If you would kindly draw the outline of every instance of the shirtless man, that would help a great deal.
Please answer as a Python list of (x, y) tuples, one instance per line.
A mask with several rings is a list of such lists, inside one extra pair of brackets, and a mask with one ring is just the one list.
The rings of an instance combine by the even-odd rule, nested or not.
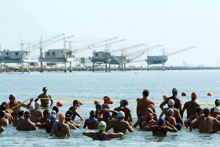
[(134, 132), (133, 128), (132, 128), (128, 122), (124, 120), (125, 116), (124, 112), (123, 111), (119, 111), (117, 115), (117, 120), (113, 120), (112, 123), (111, 121), (107, 127), (106, 131), (111, 130), (109, 129), (113, 128), (115, 134), (116, 133), (121, 132), (125, 134), (127, 130), (130, 132)]
[(161, 118), (165, 113), (166, 117), (168, 114), (167, 115), (167, 111), (169, 108), (173, 109), (174, 113), (174, 117), (175, 117), (177, 123), (179, 123), (183, 124), (183, 119), (182, 121), (181, 115), (178, 109), (174, 108), (175, 102), (173, 99), (170, 99), (168, 102), (168, 108), (164, 108), (160, 115)]
[(86, 120), (83, 127), (84, 129), (88, 127), (88, 129), (98, 129), (98, 121), (95, 117), (95, 113), (92, 109), (92, 111), (90, 111), (90, 115), (89, 119), (86, 119)]
[(8, 126), (9, 124), (9, 122), (7, 118), (5, 118), (5, 112), (1, 110), (0, 111), (0, 126)]
[[(9, 103), (9, 108), (13, 110), (12, 116), (15, 117), (17, 116), (18, 110), (20, 110), (20, 107), (24, 107), (28, 109), (30, 107), (33, 100), (34, 99), (30, 99), (30, 101), (27, 105), (25, 104), (21, 104), (21, 102), (20, 101), (16, 101), (15, 95), (11, 94), (10, 96), (9, 94), (9, 101), (8, 105)], [(20, 106), (17, 106), (18, 105)]]
[(110, 109), (109, 103), (110, 105), (111, 101), (111, 97), (109, 96), (104, 96), (104, 99), (103, 97), (104, 104), (102, 104), (102, 108), (106, 109)]
[(176, 88), (173, 88), (172, 92), (172, 96), (164, 100), (160, 105), (161, 110), (165, 109), (163, 108), (165, 104), (166, 105), (170, 99), (174, 100), (175, 102), (174, 108), (178, 109), (180, 113), (182, 111), (182, 107), (181, 100), (176, 96), (178, 96), (178, 92)]
[(99, 132), (88, 131), (84, 132), (83, 131), (83, 135), (87, 136), (93, 139), (94, 140), (110, 140), (114, 138), (121, 138), (123, 135), (124, 134), (120, 132), (118, 133), (106, 133), (105, 131), (106, 127), (106, 123), (104, 121), (100, 121), (98, 126)]
[(59, 122), (52, 127), (50, 135), (52, 136), (55, 135), (57, 137), (65, 137), (67, 135), (69, 138), (71, 135), (70, 129), (69, 125), (64, 123), (65, 119), (65, 115), (64, 113), (60, 113), (59, 116)]
[[(53, 104), (53, 101), (51, 97), (47, 92), (47, 88), (45, 86), (43, 89), (43, 93), (39, 95), (37, 99), (35, 99), (35, 103), (36, 102), (39, 100), (39, 98), (41, 102), (41, 107), (48, 108), (49, 106), (49, 99), (51, 101), (51, 105), (50, 106), (54, 105)], [(41, 98), (48, 98), (46, 99), (40, 99)]]
[(153, 135), (156, 136), (166, 136), (167, 132), (176, 132), (178, 131), (175, 126), (174, 126), (170, 124), (169, 123), (169, 122), (164, 120), (163, 118), (159, 118), (158, 120), (158, 124), (156, 125), (149, 125), (143, 128), (144, 131), (152, 131)]
[[(150, 107), (152, 103), (153, 107), (154, 107), (154, 102), (152, 101), (148, 98), (149, 94), (149, 90), (145, 89), (142, 94), (143, 94), (143, 98), (137, 101), (137, 111), (136, 111), (138, 118), (138, 120), (142, 118), (141, 117), (145, 115), (145, 113), (146, 109)], [(153, 108), (154, 113), (155, 112), (155, 108)], [(139, 125), (141, 125), (140, 122)]]
[(214, 109), (216, 107), (220, 107), (220, 100), (218, 99), (216, 99), (215, 102), (215, 107), (214, 106), (211, 110), (211, 114), (214, 114)]
[(48, 110), (44, 110), (43, 114), (43, 118), (42, 118), (38, 120), (37, 119), (36, 126), (43, 129), (47, 128), (46, 127), (46, 123), (47, 125), (50, 121), (50, 111)]
[(37, 128), (34, 123), (30, 121), (30, 112), (28, 111), (27, 110), (24, 114), (24, 120), (18, 123), (16, 129), (20, 131), (26, 131), (37, 130)]
[(18, 123), (19, 123), (24, 120), (24, 111), (23, 110), (19, 110), (18, 113), (18, 117), (14, 117), (13, 124), (14, 127), (16, 127)]
[(196, 111), (199, 106), (200, 108), (200, 106), (196, 101), (197, 95), (194, 91), (191, 95), (191, 98), (192, 100), (185, 103), (181, 113), (182, 118), (183, 117), (184, 111), (187, 110), (187, 118), (188, 118), (193, 115), (196, 114)]
[(215, 118), (210, 116), (210, 109), (206, 108), (203, 110), (204, 116), (200, 116), (193, 120), (190, 125), (190, 131), (192, 131), (193, 125), (198, 122), (199, 123), (198, 128), (200, 133), (214, 133), (218, 131), (220, 127), (220, 121), (219, 121)]
[(118, 112), (121, 111), (123, 111), (125, 113), (125, 117), (124, 120), (129, 122), (130, 125), (132, 125), (132, 112), (130, 108), (128, 108), (128, 101), (124, 99), (125, 100), (121, 100), (120, 103), (120, 107), (115, 108), (114, 110)]
[[(203, 111), (202, 108), (198, 107), (196, 113), (197, 114), (192, 115), (184, 121), (185, 126), (186, 126), (187, 129), (190, 124), (191, 122), (192, 121), (196, 118), (202, 115), (203, 115)], [(193, 124), (193, 129), (198, 129), (198, 124), (199, 122)]]
[(30, 120), (35, 123), (40, 119), (43, 118), (43, 114), (41, 110), (40, 109), (40, 104), (37, 102), (35, 102), (35, 109), (31, 110), (30, 109), (31, 116)]

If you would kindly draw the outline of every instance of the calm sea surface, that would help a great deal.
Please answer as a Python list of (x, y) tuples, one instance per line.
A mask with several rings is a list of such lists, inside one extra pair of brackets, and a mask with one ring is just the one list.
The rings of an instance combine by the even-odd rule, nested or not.
[[(137, 98), (142, 96), (143, 89), (150, 89), (150, 98), (156, 102), (161, 102), (164, 94), (171, 95), (172, 88), (176, 87), (179, 91), (179, 93), (186, 92), (188, 96), (184, 97), (179, 96), (183, 102), (190, 100), (190, 93), (196, 91), (198, 95), (198, 102), (203, 103), (213, 103), (216, 98), (220, 98), (220, 71), (149, 71), (130, 71), (128, 72), (113, 72), (109, 73), (101, 72), (80, 72), (64, 73), (60, 72), (40, 73), (23, 73), (0, 73), (0, 102), (4, 101), (8, 101), (8, 97), (11, 93), (15, 94), (18, 100), (23, 101), (29, 98), (36, 98), (42, 91), (42, 87), (48, 87), (48, 91), (53, 98), (97, 99), (101, 99), (106, 95), (111, 96), (113, 100), (127, 99), (134, 102)], [(85, 129), (80, 129), (76, 131), (72, 130), (72, 137), (63, 139), (59, 139), (55, 137), (51, 137), (43, 130), (27, 132), (18, 132), (14, 127), (10, 126), (0, 135), (0, 146), (144, 146), (188, 146), (219, 146), (220, 142), (220, 132), (213, 134), (200, 134), (194, 130), (191, 134), (188, 129), (183, 128), (179, 133), (170, 133), (165, 137), (154, 137), (151, 132), (143, 132), (136, 129), (134, 133), (128, 133), (121, 139), (114, 139), (110, 141), (93, 141), (89, 138), (81, 135)], [(84, 105), (80, 108), (79, 112), (84, 119), (89, 118), (89, 112), (95, 108), (93, 101), (83, 101)], [(59, 111), (64, 112), (72, 105), (72, 101), (68, 100), (62, 100), (64, 105)], [(136, 103), (130, 103), (129, 106), (133, 111), (133, 117), (136, 122)], [(119, 103), (114, 103), (111, 108), (119, 107)], [(158, 105), (156, 105), (157, 112), (159, 115), (161, 111)], [(207, 96), (208, 91), (212, 93), (212, 97)], [(75, 121), (79, 122), (79, 118)]]

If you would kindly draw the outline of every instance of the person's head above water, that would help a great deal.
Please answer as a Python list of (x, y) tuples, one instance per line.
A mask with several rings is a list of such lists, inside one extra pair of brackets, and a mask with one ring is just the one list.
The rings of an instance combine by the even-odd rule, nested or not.
[(191, 97), (192, 100), (196, 100), (197, 99), (197, 95), (196, 92), (192, 92)]
[(218, 99), (216, 99), (215, 102), (215, 106), (219, 106), (220, 104), (220, 100)]
[(31, 115), (29, 111), (25, 111), (24, 116), (25, 119), (29, 119)]
[(46, 94), (47, 92), (47, 87), (43, 87), (42, 91)]
[(169, 99), (168, 104), (168, 106), (173, 107), (175, 105), (175, 101), (173, 99)]
[(50, 122), (52, 123), (56, 122), (56, 115), (50, 115)]
[(175, 113), (174, 112), (172, 108), (168, 108), (167, 111), (168, 115), (172, 115), (171, 116)]
[(59, 115), (59, 119), (60, 121), (64, 121), (65, 119), (65, 114), (64, 113), (60, 113)]
[(18, 113), (19, 118), (20, 116), (24, 116), (24, 111), (23, 110), (19, 110)]
[(59, 108), (57, 106), (53, 106), (52, 110), (54, 110), (57, 114), (59, 112)]
[(147, 113), (146, 116), (147, 116), (147, 120), (152, 120), (153, 118), (153, 114), (151, 113)]
[(124, 118), (125, 117), (125, 113), (123, 111), (119, 111), (117, 114), (117, 117), (120, 118)]
[(204, 107), (203, 112), (205, 116), (209, 116), (210, 114), (210, 109), (209, 108), (205, 108)]
[(35, 108), (40, 108), (40, 103), (39, 102), (35, 102)]
[(172, 94), (173, 96), (177, 96), (178, 94), (178, 90), (175, 88), (172, 89)]
[(50, 110), (44, 110), (43, 113), (43, 115), (45, 119), (49, 119), (50, 115)]
[(165, 119), (160, 117), (158, 120), (158, 124), (161, 125), (163, 125), (165, 123)]
[(96, 104), (96, 109), (98, 109), (102, 107), (101, 104)]
[(122, 99), (121, 101), (120, 99), (120, 106), (123, 107), (127, 106), (128, 105), (128, 101), (126, 99)]
[(98, 129), (101, 131), (105, 131), (106, 129), (106, 123), (104, 121), (100, 121), (98, 125)]
[(149, 91), (150, 90), (146, 89), (144, 90), (143, 90), (142, 94), (144, 98), (149, 96)]
[(11, 103), (15, 102), (16, 98), (14, 94), (10, 94), (9, 97), (9, 99)]
[(95, 111), (91, 110), (90, 113), (90, 117), (95, 117), (96, 113), (95, 115)]
[(198, 115), (199, 114), (203, 114), (203, 109), (201, 107), (197, 107), (196, 111)]

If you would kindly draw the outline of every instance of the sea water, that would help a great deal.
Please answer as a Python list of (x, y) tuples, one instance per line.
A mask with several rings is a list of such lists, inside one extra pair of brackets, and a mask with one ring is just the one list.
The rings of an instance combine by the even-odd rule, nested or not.
[[(53, 98), (76, 99), (91, 99), (89, 100), (101, 99), (106, 95), (111, 96), (112, 100), (126, 99), (130, 101), (136, 101), (137, 98), (142, 97), (142, 92), (145, 88), (150, 90), (150, 94), (149, 98), (156, 102), (162, 102), (164, 94), (170, 96), (172, 88), (177, 88), (179, 92), (179, 96), (183, 102), (189, 101), (191, 92), (195, 91), (198, 95), (197, 101), (200, 103), (214, 103), (215, 99), (220, 97), (220, 71), (211, 71), (135, 71), (121, 72), (117, 71), (108, 73), (102, 72), (79, 72), (65, 73), (59, 72), (37, 73), (0, 73), (0, 102), (4, 101), (8, 101), (8, 95), (14, 93), (18, 101), (23, 101), (29, 98), (35, 98), (42, 93), (42, 87), (48, 87), (48, 92)], [(184, 127), (181, 131), (174, 133), (168, 133), (166, 137), (158, 137), (152, 136), (152, 132), (145, 132), (141, 131), (137, 128), (134, 133), (127, 133), (122, 139), (114, 139), (110, 141), (94, 141), (90, 138), (83, 136), (82, 132), (87, 130), (81, 128), (78, 130), (71, 130), (72, 136), (69, 138), (62, 139), (49, 136), (45, 130), (32, 131), (26, 132), (18, 131), (12, 126), (8, 126), (0, 136), (1, 141), (0, 146), (86, 146), (149, 146), (218, 146), (220, 143), (220, 133), (210, 134), (200, 134), (196, 129), (191, 132)], [(80, 107), (79, 112), (84, 120), (88, 118), (90, 111), (95, 109), (94, 101), (82, 101), (83, 105)], [(72, 100), (61, 100), (64, 106), (60, 108), (60, 112), (66, 112), (71, 105), (72, 107)], [(137, 119), (136, 112), (136, 103), (129, 103), (129, 106), (132, 110), (134, 123)], [(116, 102), (110, 106), (112, 109), (120, 105)], [(156, 105), (156, 110), (159, 116), (161, 112), (158, 105)], [(186, 92), (187, 96), (182, 98), (181, 92)], [(208, 91), (212, 93), (212, 97), (207, 96)], [(77, 117), (76, 122), (81, 121)], [(58, 100), (54, 100), (55, 105)], [(210, 106), (201, 106), (204, 107), (212, 107)], [(184, 115), (185, 120), (186, 115)]]

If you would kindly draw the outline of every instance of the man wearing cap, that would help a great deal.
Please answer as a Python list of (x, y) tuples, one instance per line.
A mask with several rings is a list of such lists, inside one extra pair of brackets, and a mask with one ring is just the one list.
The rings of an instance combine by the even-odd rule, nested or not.
[(165, 104), (166, 105), (170, 99), (174, 100), (175, 102), (174, 108), (178, 109), (181, 113), (182, 109), (182, 107), (181, 100), (176, 96), (178, 96), (178, 92), (176, 88), (173, 88), (172, 92), (172, 96), (164, 100), (160, 105), (161, 110), (165, 109), (163, 108)]
[(170, 99), (168, 102), (168, 108), (164, 108), (160, 115), (161, 118), (164, 114), (167, 116), (168, 116), (167, 110), (170, 108), (173, 109), (174, 113), (174, 117), (175, 117), (177, 123), (179, 123), (183, 124), (183, 119), (182, 121), (181, 115), (178, 109), (174, 108), (175, 102), (173, 99)]
[(67, 135), (69, 138), (71, 135), (70, 129), (69, 125), (64, 123), (65, 119), (65, 115), (64, 113), (60, 113), (59, 116), (59, 123), (55, 124), (52, 128), (50, 134), (51, 136), (55, 135), (57, 137), (65, 137)]
[(219, 121), (215, 118), (211, 116), (210, 115), (210, 110), (209, 108), (205, 108), (203, 111), (204, 115), (202, 115), (193, 120), (190, 124), (190, 131), (192, 131), (193, 127), (194, 124), (198, 122), (198, 128), (200, 133), (214, 133), (218, 131), (219, 131), (220, 125), (220, 121)]
[(120, 103), (120, 107), (115, 108), (114, 110), (118, 112), (121, 111), (123, 111), (125, 113), (125, 117), (124, 120), (129, 122), (130, 125), (132, 125), (132, 111), (128, 106), (128, 102), (125, 98), (124, 100), (121, 100)]
[(159, 118), (158, 121), (157, 125), (149, 125), (144, 127), (143, 130), (146, 131), (152, 131), (153, 135), (156, 136), (166, 136), (167, 132), (176, 132), (178, 131), (175, 126), (171, 125), (169, 122), (162, 118)]
[(104, 104), (102, 104), (102, 108), (106, 109), (110, 109), (109, 103), (110, 105), (111, 101), (111, 97), (109, 96), (104, 96), (104, 99), (103, 97)]
[(43, 113), (43, 118), (42, 118), (38, 120), (37, 119), (36, 126), (43, 129), (47, 128), (46, 127), (46, 123), (47, 125), (50, 121), (50, 117), (51, 113), (50, 110), (44, 110)]
[(174, 110), (172, 108), (168, 108), (167, 110), (167, 114), (165, 120), (167, 120), (171, 125), (176, 126), (176, 120), (174, 116)]
[(47, 93), (47, 87), (43, 87), (43, 91), (42, 89), (43, 93), (39, 95), (37, 99), (35, 99), (35, 103), (36, 102), (40, 99), (41, 103), (41, 107), (48, 108), (49, 106), (49, 99), (51, 101), (51, 105), (50, 106), (54, 105), (53, 104), (53, 101), (50, 94)]
[(218, 99), (216, 99), (215, 102), (215, 107), (214, 106), (211, 110), (211, 114), (214, 114), (214, 109), (216, 107), (220, 107), (220, 100)]
[(99, 122), (98, 126), (99, 132), (88, 131), (84, 132), (83, 131), (83, 135), (87, 136), (93, 139), (94, 140), (110, 140), (114, 138), (121, 138), (124, 134), (120, 132), (116, 133), (107, 133), (105, 132), (106, 128), (106, 123), (104, 121), (100, 121), (102, 122)]
[(9, 103), (9, 108), (12, 109), (13, 109), (13, 111), (12, 116), (15, 117), (17, 116), (18, 110), (20, 110), (20, 107), (24, 107), (28, 109), (30, 107), (33, 100), (34, 99), (30, 99), (30, 102), (27, 104), (23, 104), (25, 103), (21, 104), (21, 102), (16, 100), (16, 98), (14, 94), (10, 94), (12, 95), (9, 95), (9, 101), (8, 105)]
[(184, 111), (187, 110), (187, 118), (188, 118), (193, 115), (196, 114), (197, 108), (201, 106), (196, 102), (197, 96), (197, 95), (194, 91), (191, 95), (191, 101), (189, 101), (185, 103), (181, 113), (182, 118), (183, 117)]
[(24, 114), (24, 120), (18, 123), (16, 129), (20, 131), (26, 131), (37, 130), (37, 128), (34, 123), (30, 121), (30, 112), (28, 111), (27, 110)]
[(81, 105), (83, 104), (79, 102), (81, 101), (77, 100), (74, 100), (73, 102), (73, 106), (68, 109), (71, 111), (72, 111), (72, 120), (74, 120), (77, 115), (81, 120), (82, 122), (83, 120), (83, 119), (79, 113), (78, 114), (78, 110), (80, 106)]
[(117, 115), (117, 120), (113, 120), (112, 123), (111, 121), (107, 127), (106, 131), (111, 130), (109, 129), (113, 128), (115, 134), (116, 133), (121, 132), (125, 134), (127, 129), (129, 132), (134, 132), (133, 128), (131, 126), (128, 122), (124, 120), (125, 115), (123, 111), (119, 111)]
[(30, 109), (31, 116), (30, 120), (35, 123), (40, 119), (43, 118), (43, 114), (41, 110), (40, 109), (40, 104), (37, 102), (35, 102), (35, 109), (31, 110)]

